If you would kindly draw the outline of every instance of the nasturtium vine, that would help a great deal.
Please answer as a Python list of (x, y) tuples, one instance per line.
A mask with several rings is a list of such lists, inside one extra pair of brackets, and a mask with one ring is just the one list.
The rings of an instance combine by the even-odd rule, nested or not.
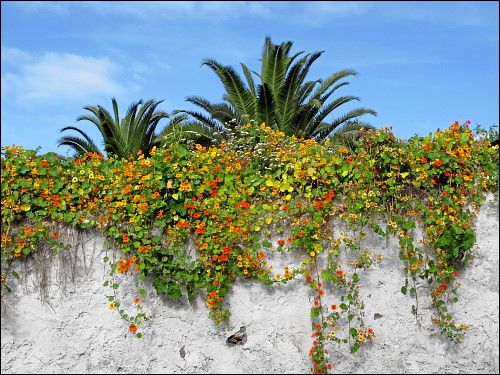
[[(458, 301), (459, 273), (474, 257), (475, 235), (473, 221), (487, 192), (498, 193), (498, 146), (493, 146), (478, 132), (470, 131), (468, 124), (453, 124), (448, 129), (423, 137), (416, 136), (406, 141), (396, 138), (389, 128), (364, 131), (352, 150), (312, 140), (289, 137), (262, 124), (248, 124), (234, 130), (225, 143), (213, 147), (173, 145), (165, 149), (154, 149), (147, 159), (141, 152), (122, 160), (91, 153), (79, 158), (65, 159), (54, 153), (42, 154), (19, 147), (5, 147), (2, 153), (2, 278), (2, 292), (10, 290), (8, 278), (19, 276), (8, 267), (44, 246), (59, 250), (69, 245), (59, 242), (58, 225), (99, 229), (108, 240), (109, 247), (120, 250), (103, 260), (110, 265), (109, 278), (103, 285), (111, 289), (107, 303), (125, 319), (129, 334), (141, 337), (140, 324), (151, 317), (142, 310), (141, 299), (146, 292), (144, 284), (148, 279), (157, 293), (175, 299), (185, 295), (191, 300), (196, 290), (204, 290), (211, 320), (218, 325), (229, 320), (231, 312), (223, 302), (236, 279), (260, 281), (266, 285), (289, 282), (300, 273), (315, 297), (310, 312), (312, 325), (311, 372), (325, 373), (332, 368), (325, 345), (327, 341), (348, 344), (353, 354), (366, 342), (375, 338), (377, 334), (363, 323), (364, 304), (359, 293), (361, 272), (379, 264), (383, 259), (358, 244), (369, 228), (381, 236), (394, 236), (398, 239), (405, 280), (400, 292), (415, 296), (416, 302), (410, 310), (418, 317), (417, 280), (421, 279), (428, 288), (435, 310), (429, 328), (458, 343), (468, 326), (456, 322), (451, 313), (450, 303)], [(303, 255), (301, 267), (276, 272), (267, 261), (270, 251), (295, 251)], [(136, 275), (141, 284), (133, 301), (120, 300), (118, 293), (120, 276)], [(337, 303), (328, 305), (324, 302), (326, 290), (334, 290)], [(351, 234), (332, 229), (333, 220), (345, 223)], [(354, 261), (345, 263), (338, 258), (345, 252), (358, 255)], [(413, 234), (418, 225), (423, 228), (423, 238), (417, 239)], [(319, 257), (326, 260), (325, 266), (318, 266)]]

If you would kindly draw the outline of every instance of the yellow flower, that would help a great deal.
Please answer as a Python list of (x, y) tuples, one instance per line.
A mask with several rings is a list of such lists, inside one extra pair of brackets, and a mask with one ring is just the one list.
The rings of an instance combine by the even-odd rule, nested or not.
[(115, 304), (114, 303), (110, 303), (109, 309), (111, 310), (115, 309)]

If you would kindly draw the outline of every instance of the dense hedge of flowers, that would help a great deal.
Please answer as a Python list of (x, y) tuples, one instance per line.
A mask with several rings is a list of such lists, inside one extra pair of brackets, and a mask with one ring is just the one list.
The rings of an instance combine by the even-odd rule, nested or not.
[[(109, 245), (120, 250), (120, 260), (104, 259), (110, 264), (109, 307), (117, 310), (127, 322), (129, 332), (140, 338), (139, 325), (150, 316), (142, 311), (141, 296), (146, 289), (139, 289), (133, 304), (137, 312), (133, 316), (116, 294), (119, 274), (134, 274), (141, 280), (151, 280), (157, 293), (176, 299), (186, 293), (190, 300), (196, 290), (204, 290), (211, 318), (217, 325), (229, 320), (230, 312), (224, 305), (224, 298), (237, 278), (256, 280), (267, 284), (286, 283), (301, 273), (315, 296), (311, 310), (313, 344), (310, 353), (313, 362), (312, 373), (327, 373), (330, 367), (325, 341), (347, 343), (354, 353), (376, 333), (363, 324), (364, 302), (360, 299), (358, 270), (377, 265), (382, 259), (359, 245), (359, 239), (366, 237), (366, 229), (370, 228), (380, 235), (399, 237), (400, 255), (406, 280), (400, 292), (417, 296), (417, 279), (424, 280), (436, 310), (430, 327), (458, 343), (467, 327), (456, 322), (449, 311), (450, 303), (458, 301), (459, 273), (473, 257), (474, 234), (473, 219), (484, 199), (484, 192), (498, 192), (498, 148), (479, 138), (465, 125), (455, 123), (446, 130), (404, 141), (395, 137), (389, 128), (364, 132), (354, 152), (284, 135), (265, 126), (250, 124), (236, 130), (230, 141), (217, 147), (188, 147), (177, 145), (164, 150), (154, 150), (149, 159), (140, 153), (122, 161), (91, 153), (79, 159), (64, 159), (53, 153), (38, 155), (36, 151), (5, 147), (2, 153), (2, 249), (2, 293), (9, 288), (9, 277), (19, 276), (8, 268), (16, 259), (48, 246), (56, 250), (68, 246), (60, 242), (54, 224), (61, 223), (83, 228), (98, 228), (109, 240)], [(296, 269), (273, 270), (266, 260), (270, 251), (293, 251), (304, 254), (302, 265)], [(332, 219), (344, 221), (357, 236), (351, 238), (344, 232), (337, 233), (331, 225)], [(349, 265), (339, 262), (339, 256), (345, 249), (359, 258)], [(328, 306), (324, 301), (327, 283), (339, 302)], [(424, 228), (423, 239), (416, 241), (413, 233), (418, 224)], [(317, 257), (326, 258), (326, 267), (319, 268)], [(417, 317), (418, 299), (411, 310)], [(281, 235), (275, 244), (270, 239)], [(185, 250), (194, 246), (196, 253)]]

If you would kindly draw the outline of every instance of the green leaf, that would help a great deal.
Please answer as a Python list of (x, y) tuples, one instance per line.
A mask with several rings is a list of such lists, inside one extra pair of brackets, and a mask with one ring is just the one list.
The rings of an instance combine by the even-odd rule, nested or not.
[(359, 282), (360, 279), (357, 273), (354, 273), (352, 276), (352, 281), (355, 283)]
[(272, 243), (267, 240), (265, 240), (262, 242), (262, 246), (267, 248), (271, 248), (272, 247)]
[(320, 312), (320, 308), (318, 307), (314, 307), (310, 309), (312, 310), (311, 311), (310, 314), (311, 318), (317, 318), (319, 316)]

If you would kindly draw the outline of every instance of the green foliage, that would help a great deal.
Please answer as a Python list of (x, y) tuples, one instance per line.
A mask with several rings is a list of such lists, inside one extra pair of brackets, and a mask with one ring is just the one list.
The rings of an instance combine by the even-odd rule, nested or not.
[(194, 96), (187, 97), (188, 101), (206, 111), (208, 116), (196, 111), (181, 110), (175, 112), (189, 115), (193, 119), (189, 124), (183, 123), (182, 129), (198, 135), (198, 142), (204, 144), (216, 144), (226, 138), (228, 131), (244, 125), (251, 119), (259, 124), (264, 123), (273, 129), (298, 138), (315, 138), (321, 142), (332, 135), (336, 144), (348, 145), (357, 138), (360, 127), (372, 128), (369, 124), (359, 121), (359, 117), (367, 114), (378, 115), (374, 110), (366, 108), (356, 108), (328, 122), (325, 120), (341, 106), (352, 101), (360, 101), (359, 97), (349, 95), (339, 97), (330, 102), (331, 95), (340, 88), (350, 83), (342, 80), (348, 77), (358, 75), (354, 70), (346, 69), (334, 73), (325, 79), (307, 80), (311, 66), (321, 55), (324, 51), (306, 54), (302, 51), (290, 56), (292, 41), (284, 42), (276, 46), (268, 35), (265, 39), (262, 55), (260, 73), (252, 71), (242, 62), (241, 66), (244, 74), (244, 79), (230, 66), (226, 66), (213, 59), (205, 59), (202, 65), (208, 66), (217, 75), (224, 87), (223, 103), (214, 104), (202, 98)]
[[(112, 97), (113, 115), (101, 106), (85, 106), (84, 108), (92, 113), (92, 115), (84, 115), (77, 118), (77, 121), (86, 120), (91, 122), (97, 127), (103, 138), (104, 149), (109, 156), (113, 155), (119, 158), (127, 158), (131, 155), (135, 155), (140, 149), (144, 154), (149, 155), (152, 148), (164, 143), (160, 140), (155, 132), (158, 124), (161, 119), (170, 117), (167, 113), (162, 111), (156, 111), (156, 107), (163, 101), (158, 101), (150, 100), (145, 103), (141, 100), (130, 105), (125, 116), (120, 120), (116, 99)], [(61, 129), (61, 132), (68, 130), (77, 131), (83, 138), (68, 136), (61, 137), (58, 141), (58, 146), (65, 145), (69, 146), (75, 150), (75, 156), (80, 156), (90, 152), (95, 153), (100, 153), (99, 149), (86, 133), (80, 129), (72, 126)]]
[[(325, 348), (326, 341), (349, 345), (353, 354), (376, 335), (373, 329), (364, 326), (364, 304), (359, 293), (360, 281), (364, 272), (383, 260), (358, 244), (370, 228), (380, 236), (395, 236), (399, 241), (406, 280), (400, 292), (416, 299), (417, 277), (426, 281), (436, 312), (433, 329), (453, 341), (460, 342), (467, 327), (454, 321), (449, 303), (458, 301), (458, 273), (474, 256), (473, 219), (484, 199), (484, 192), (498, 192), (498, 146), (477, 140), (468, 127), (454, 124), (444, 131), (404, 141), (394, 137), (389, 128), (362, 132), (354, 153), (343, 147), (334, 149), (313, 139), (302, 140), (266, 126), (249, 124), (234, 129), (235, 137), (215, 147), (173, 145), (163, 150), (152, 148), (148, 158), (141, 151), (125, 159), (105, 158), (93, 152), (80, 158), (65, 160), (54, 154), (37, 155), (20, 147), (4, 149), (2, 160), (2, 292), (9, 291), (10, 265), (47, 245), (56, 251), (67, 246), (58, 242), (57, 225), (98, 229), (105, 235), (117, 259), (107, 256), (104, 260), (109, 266), (109, 279), (103, 285), (109, 289), (108, 302), (127, 322), (129, 332), (139, 338), (141, 322), (153, 318), (142, 310), (141, 298), (145, 293), (145, 283), (151, 281), (157, 293), (176, 299), (186, 294), (191, 300), (195, 291), (204, 291), (210, 318), (218, 325), (230, 319), (231, 311), (222, 303), (236, 280), (258, 281), (266, 285), (285, 284), (302, 274), (315, 295), (310, 314), (313, 325), (312, 372), (326, 372), (331, 368)], [(267, 256), (274, 251), (293, 251), (302, 255), (301, 267), (273, 270)], [(138, 297), (131, 303), (119, 295), (120, 279), (127, 275), (138, 277)], [(352, 234), (337, 232), (331, 226), (337, 221), (347, 224)], [(418, 224), (424, 228), (424, 238), (418, 243), (412, 235)], [(337, 303), (327, 307), (325, 301), (326, 291), (332, 291)], [(339, 257), (347, 253), (356, 258), (343, 264)], [(418, 316), (418, 301), (410, 309)], [(322, 269), (316, 259), (321, 257), (326, 261)]]

